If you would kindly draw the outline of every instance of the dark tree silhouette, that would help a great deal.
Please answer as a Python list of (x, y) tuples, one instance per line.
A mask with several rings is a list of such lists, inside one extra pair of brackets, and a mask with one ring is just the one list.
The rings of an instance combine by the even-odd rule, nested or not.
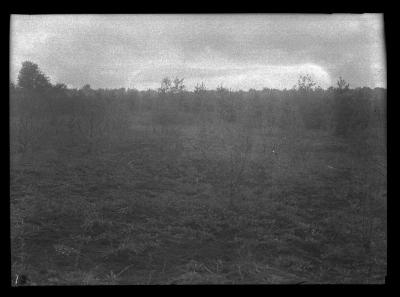
[(51, 84), (48, 77), (40, 70), (38, 65), (34, 63), (29, 61), (22, 62), (22, 67), (19, 73), (18, 78), (18, 86), (23, 89), (29, 91), (44, 91), (50, 88)]

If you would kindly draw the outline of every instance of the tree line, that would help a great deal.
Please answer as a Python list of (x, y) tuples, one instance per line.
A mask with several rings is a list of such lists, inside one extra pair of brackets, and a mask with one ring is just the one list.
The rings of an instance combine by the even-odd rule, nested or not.
[[(182, 78), (163, 78), (159, 89), (142, 91), (134, 89), (92, 89), (88, 84), (79, 89), (69, 88), (63, 83), (52, 84), (47, 75), (42, 72), (37, 64), (27, 61), (22, 63), (16, 84), (10, 82), (10, 104), (11, 108), (10, 119), (17, 136), (29, 126), (33, 129), (34, 123), (40, 123), (36, 129), (43, 130), (44, 125), (51, 126), (59, 132), (67, 127), (72, 131), (90, 143), (99, 138), (129, 130), (130, 120), (134, 114), (149, 113), (154, 124), (163, 126), (194, 123), (200, 121), (218, 121), (228, 123), (241, 123), (252, 128), (273, 127), (289, 130), (320, 130), (327, 131), (338, 137), (349, 138), (378, 129), (386, 128), (386, 89), (380, 88), (373, 89), (366, 87), (352, 89), (343, 78), (339, 78), (335, 87), (323, 89), (318, 86), (309, 75), (300, 76), (297, 85), (291, 89), (280, 90), (267, 88), (261, 90), (235, 91), (220, 86), (215, 90), (210, 90), (202, 83), (197, 85), (193, 91), (187, 91)], [(24, 133), (32, 135), (32, 130)]]

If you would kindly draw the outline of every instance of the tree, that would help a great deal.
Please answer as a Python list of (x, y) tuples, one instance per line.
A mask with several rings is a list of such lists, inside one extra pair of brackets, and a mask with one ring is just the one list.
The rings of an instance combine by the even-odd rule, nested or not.
[(341, 76), (337, 82), (337, 88), (334, 89), (334, 119), (335, 135), (347, 137), (350, 132), (352, 124), (352, 120), (354, 108), (354, 106), (351, 94), (350, 95), (349, 85)]
[(67, 85), (66, 85), (63, 83), (58, 83), (53, 87), (57, 90), (61, 90), (63, 91), (67, 90)]
[(89, 97), (93, 97), (95, 92), (91, 87), (90, 84), (85, 84), (80, 90), (80, 91), (84, 96)]
[(162, 81), (161, 83), (161, 87), (158, 89), (160, 93), (164, 94), (169, 91), (170, 91), (171, 87), (172, 87), (172, 83), (170, 78), (169, 77), (165, 77)]
[(341, 77), (339, 77), (339, 80), (337, 82), (337, 87), (338, 85), (337, 91), (340, 92), (344, 92), (348, 90), (349, 90), (349, 83), (348, 83)]
[(304, 91), (311, 91), (316, 85), (316, 84), (311, 77), (311, 75), (307, 74), (305, 75), (300, 75), (298, 81), (297, 86), (299, 90)]
[(180, 93), (184, 91), (185, 89), (185, 85), (183, 84), (184, 78), (180, 79), (177, 77), (176, 77), (173, 82), (175, 84), (170, 88), (172, 93)]
[[(325, 124), (325, 118), (324, 103), (320, 100), (321, 90), (322, 90), (312, 78), (310, 74), (300, 75), (298, 80), (297, 87), (297, 91), (296, 97), (299, 99), (291, 103), (297, 105), (297, 108), (302, 118), (304, 124), (307, 129), (320, 129), (324, 128)], [(291, 110), (295, 108), (295, 106), (291, 106)], [(296, 92), (294, 89), (293, 92)]]
[(34, 63), (29, 61), (22, 62), (22, 67), (19, 73), (18, 78), (18, 86), (24, 90), (29, 91), (37, 91), (42, 92), (47, 90), (51, 88), (51, 84), (48, 77), (40, 70), (38, 65)]
[(206, 92), (206, 88), (204, 82), (200, 83), (202, 84), (196, 84), (194, 91), (195, 94), (204, 94)]

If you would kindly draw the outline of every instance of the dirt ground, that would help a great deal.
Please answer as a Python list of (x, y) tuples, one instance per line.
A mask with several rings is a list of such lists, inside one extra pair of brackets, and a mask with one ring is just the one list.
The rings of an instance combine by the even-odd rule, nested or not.
[(386, 171), (375, 164), (386, 164), (386, 156), (378, 151), (363, 156), (353, 151), (352, 145), (323, 133), (310, 132), (300, 135), (285, 135), (277, 130), (266, 133), (256, 129), (243, 131), (233, 126), (216, 126), (149, 127), (137, 124), (126, 139), (98, 145), (89, 152), (80, 144), (61, 145), (68, 135), (59, 134), (51, 145), (44, 145), (32, 151), (11, 154), (11, 198), (12, 279), (22, 273), (28, 275), (32, 284), (43, 285), (110, 284), (209, 284), (342, 283), (383, 283), (386, 272)]

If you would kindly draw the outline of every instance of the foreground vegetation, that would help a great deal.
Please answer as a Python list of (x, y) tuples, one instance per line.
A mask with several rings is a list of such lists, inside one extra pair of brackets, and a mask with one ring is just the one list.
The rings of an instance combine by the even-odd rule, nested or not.
[(25, 273), (36, 285), (107, 284), (211, 284), (273, 283), (383, 283), (386, 273), (386, 149), (384, 112), (386, 91), (381, 89), (351, 89), (340, 79), (337, 89), (317, 89), (309, 77), (301, 77), (296, 89), (283, 91), (273, 90), (234, 92), (221, 88), (212, 92), (199, 85), (194, 92), (185, 92), (182, 80), (164, 80), (159, 91), (139, 92), (135, 90), (93, 90), (88, 86), (78, 90), (71, 90), (62, 85), (51, 86), (33, 63), (22, 68), (18, 85), (10, 88), (11, 168), (11, 208), (12, 278)]

